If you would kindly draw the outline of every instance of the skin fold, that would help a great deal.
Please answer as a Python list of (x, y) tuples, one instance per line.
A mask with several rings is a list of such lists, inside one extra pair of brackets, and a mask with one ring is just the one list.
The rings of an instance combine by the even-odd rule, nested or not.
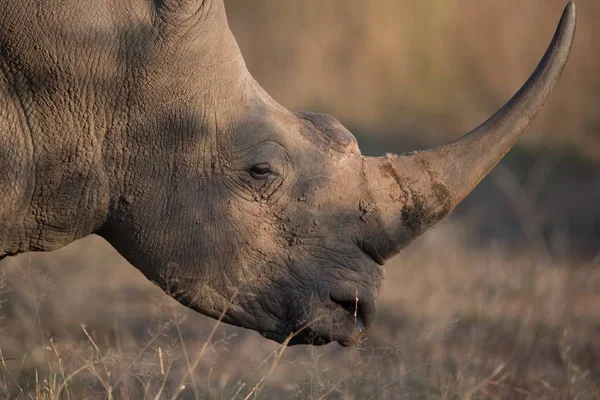
[(143, 274), (184, 305), (206, 315), (256, 331), (273, 340), (295, 344), (355, 343), (372, 323), (384, 274), (383, 263), (444, 217), (462, 200), (506, 153), (535, 116), (556, 83), (566, 63), (575, 32), (575, 6), (568, 4), (554, 39), (536, 72), (510, 102), (484, 124), (455, 142), (426, 151), (375, 158), (362, 156), (355, 137), (330, 115), (290, 111), (275, 103), (250, 75), (227, 23), (223, 1), (177, 0), (47, 0), (0, 1), (0, 258), (30, 251), (52, 251), (93, 233), (100, 235)]

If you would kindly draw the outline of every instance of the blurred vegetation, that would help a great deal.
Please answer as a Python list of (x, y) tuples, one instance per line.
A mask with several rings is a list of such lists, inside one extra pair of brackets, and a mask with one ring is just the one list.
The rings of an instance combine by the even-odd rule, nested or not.
[[(272, 96), (290, 109), (306, 109), (330, 113), (368, 142), (392, 136), (401, 150), (410, 145), (424, 146), (455, 138), (478, 125), (495, 111), (516, 92), (536, 66), (549, 43), (566, 0), (514, 0), (496, 1), (462, 0), (379, 1), (343, 0), (285, 2), (274, 0), (257, 0), (250, 2), (226, 1), (229, 20), (251, 72)], [(578, 31), (571, 59), (563, 77), (542, 113), (520, 143), (532, 149), (571, 154), (600, 162), (600, 25), (600, 3), (596, 0), (578, 0)]]

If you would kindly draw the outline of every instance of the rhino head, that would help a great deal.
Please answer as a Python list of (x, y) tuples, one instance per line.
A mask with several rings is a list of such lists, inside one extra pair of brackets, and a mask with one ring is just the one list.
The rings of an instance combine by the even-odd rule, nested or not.
[(11, 188), (0, 203), (0, 255), (56, 249), (93, 232), (102, 236), (146, 276), (180, 302), (205, 315), (260, 332), (267, 338), (290, 344), (339, 342), (344, 345), (355, 343), (374, 321), (375, 303), (383, 281), (383, 263), (448, 214), (502, 158), (533, 119), (558, 80), (567, 61), (575, 31), (575, 6), (568, 4), (551, 45), (528, 82), (499, 112), (473, 131), (452, 143), (424, 151), (375, 158), (362, 156), (354, 136), (331, 116), (304, 112), (293, 113), (276, 103), (249, 74), (228, 24), (221, 0), (143, 0), (109, 1), (52, 0), (48, 1), (0, 1), (0, 63), (2, 67), (0, 131), (2, 187)]

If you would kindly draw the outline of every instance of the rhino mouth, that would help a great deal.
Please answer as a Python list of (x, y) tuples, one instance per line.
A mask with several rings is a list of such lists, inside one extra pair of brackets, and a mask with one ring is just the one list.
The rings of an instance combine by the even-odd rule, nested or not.
[[(375, 301), (368, 296), (362, 298), (358, 295), (343, 296), (331, 295), (331, 303), (327, 305), (327, 311), (323, 310), (320, 318), (309, 324), (304, 323), (297, 327), (289, 340), (288, 345), (324, 345), (332, 342), (336, 342), (345, 347), (356, 345), (362, 338), (373, 322), (375, 311)], [(289, 338), (271, 334), (264, 335), (281, 343)]]
[[(288, 342), (288, 346), (305, 345), (321, 346), (326, 345), (332, 342), (336, 342), (344, 347), (350, 347), (356, 345), (360, 340), (362, 334), (357, 332), (353, 333), (324, 333), (317, 329), (308, 327), (294, 334)], [(272, 337), (266, 335), (267, 338), (274, 339), (280, 343), (285, 342), (278, 337)]]
[(285, 343), (289, 346), (302, 345), (310, 345), (321, 346), (332, 342), (336, 342), (344, 347), (354, 346), (360, 342), (366, 332), (373, 323), (375, 311), (375, 301), (368, 296), (362, 298), (353, 295), (351, 299), (346, 296), (336, 297), (332, 295), (329, 304), (315, 312), (319, 317), (313, 318), (312, 322), (306, 322), (306, 318), (293, 324), (293, 328), (287, 333), (274, 331), (262, 332), (262, 336), (280, 343)]

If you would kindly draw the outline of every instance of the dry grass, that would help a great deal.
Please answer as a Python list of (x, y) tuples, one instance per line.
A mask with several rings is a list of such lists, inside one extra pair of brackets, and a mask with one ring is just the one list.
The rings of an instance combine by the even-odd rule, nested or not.
[(377, 321), (365, 341), (356, 349), (344, 349), (338, 346), (284, 348), (262, 338), (256, 333), (222, 325), (183, 308), (156, 289), (98, 238), (87, 239), (51, 255), (24, 255), (3, 263), (0, 349), (4, 358), (0, 368), (0, 394), (7, 397), (51, 399), (66, 398), (212, 398), (385, 399), (408, 398), (564, 398), (593, 399), (600, 395), (600, 264), (550, 260), (530, 252), (514, 256), (497, 248), (473, 249), (464, 244), (459, 223), (451, 221), (434, 230), (389, 264), (386, 286), (380, 300)]

